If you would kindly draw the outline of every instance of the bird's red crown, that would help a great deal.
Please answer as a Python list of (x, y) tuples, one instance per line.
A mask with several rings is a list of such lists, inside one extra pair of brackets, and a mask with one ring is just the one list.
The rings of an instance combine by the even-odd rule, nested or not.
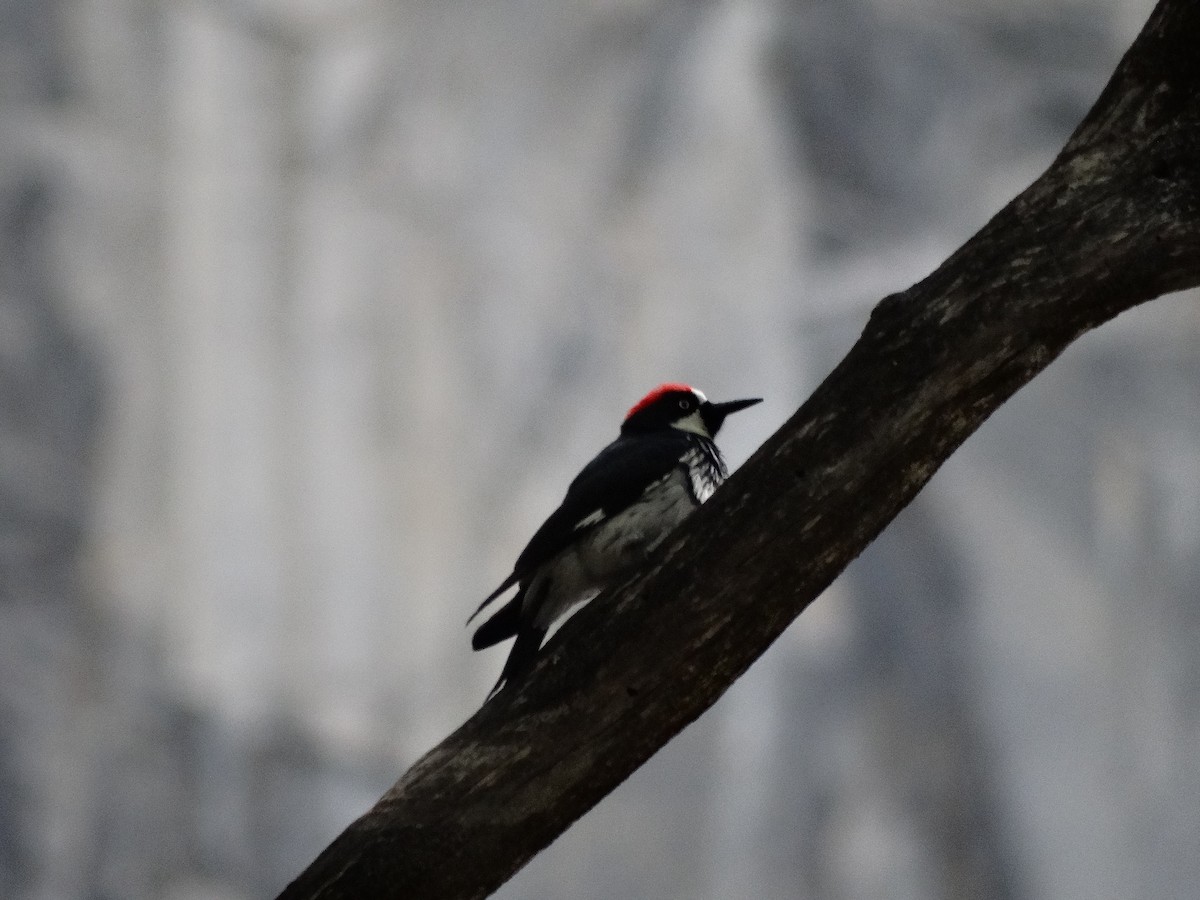
[(655, 403), (666, 394), (676, 392), (688, 392), (694, 394), (699, 394), (693, 387), (683, 383), (663, 383), (648, 393), (632, 407), (628, 411), (625, 418), (627, 420), (639, 412)]

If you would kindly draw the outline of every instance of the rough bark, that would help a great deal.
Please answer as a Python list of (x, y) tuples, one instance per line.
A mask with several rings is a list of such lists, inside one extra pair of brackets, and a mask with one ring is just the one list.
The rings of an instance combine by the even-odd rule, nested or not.
[(997, 408), (1082, 333), (1151, 298), (1200, 284), (1200, 7), (1192, 0), (1162, 0), (1086, 118), (1045, 173), (925, 280), (878, 303), (856, 345), (809, 400), (679, 532), (641, 575), (597, 601), (566, 625), (527, 681), (499, 695), (413, 766), (373, 808), (350, 826), (284, 891), (280, 898), (475, 898), (489, 894), (712, 704), (914, 496), (949, 455)]

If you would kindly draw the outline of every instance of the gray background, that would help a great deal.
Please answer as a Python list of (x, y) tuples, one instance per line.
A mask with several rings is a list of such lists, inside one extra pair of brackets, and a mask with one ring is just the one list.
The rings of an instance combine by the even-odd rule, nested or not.
[[(272, 895), (408, 765), (479, 706), (505, 653), (471, 654), (463, 622), (633, 401), (660, 380), (688, 379), (717, 399), (762, 394), (768, 402), (733, 421), (722, 443), (735, 465), (784, 420), (853, 341), (872, 303), (923, 276), (1044, 167), (1089, 105), (1153, 5), (1147, 0), (788, 0), (457, 3), (308, 0), (4, 0), (0, 5), (0, 896), (17, 900), (234, 900)], [(1200, 321), (1194, 295), (1158, 300), (1085, 338), (974, 436), (894, 525), (713, 709), (500, 891), (501, 898), (1186, 898), (1200, 880)]]

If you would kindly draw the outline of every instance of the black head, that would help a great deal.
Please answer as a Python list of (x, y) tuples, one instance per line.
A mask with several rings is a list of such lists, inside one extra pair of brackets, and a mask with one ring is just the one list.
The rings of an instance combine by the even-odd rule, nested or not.
[(715, 437), (727, 415), (761, 402), (761, 398), (715, 403), (709, 402), (703, 393), (683, 383), (667, 383), (655, 388), (629, 410), (621, 429), (623, 434), (650, 432), (670, 428), (692, 433), (711, 439)]

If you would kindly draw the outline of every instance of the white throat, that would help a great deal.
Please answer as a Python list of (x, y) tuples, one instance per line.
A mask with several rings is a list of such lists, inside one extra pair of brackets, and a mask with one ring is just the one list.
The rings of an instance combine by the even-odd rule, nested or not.
[(707, 428), (701, 415), (699, 410), (695, 410), (691, 414), (672, 423), (672, 427), (682, 431), (689, 432), (711, 440), (712, 437)]

